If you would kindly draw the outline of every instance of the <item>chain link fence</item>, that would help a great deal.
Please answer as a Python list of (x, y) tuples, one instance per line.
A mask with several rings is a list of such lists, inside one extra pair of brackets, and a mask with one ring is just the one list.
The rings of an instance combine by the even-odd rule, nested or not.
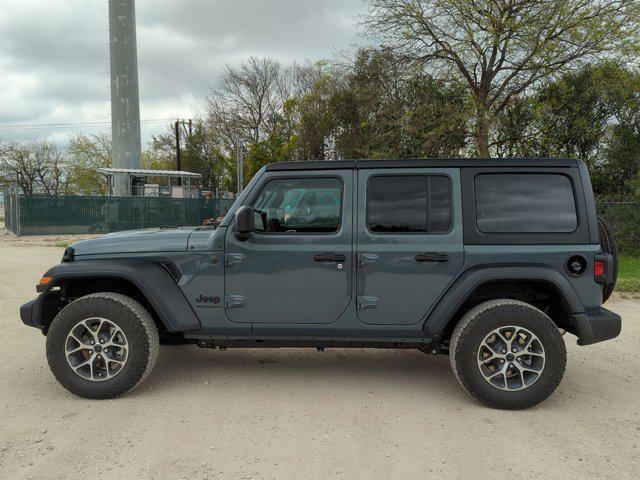
[(597, 205), (598, 213), (612, 228), (619, 252), (628, 255), (640, 255), (640, 202), (599, 202)]
[(99, 234), (127, 230), (179, 225), (190, 226), (202, 225), (205, 220), (225, 215), (233, 203), (232, 199), (207, 199), (203, 198), (181, 199), (165, 197), (120, 197), (28, 195), (18, 194), (12, 188), (5, 189), (5, 228), (17, 235), (86, 234)]

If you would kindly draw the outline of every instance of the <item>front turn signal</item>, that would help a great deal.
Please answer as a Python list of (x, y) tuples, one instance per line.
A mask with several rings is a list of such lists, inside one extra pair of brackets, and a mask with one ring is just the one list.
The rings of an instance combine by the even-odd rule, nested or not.
[(46, 291), (52, 280), (52, 277), (47, 276), (43, 276), (40, 280), (36, 287), (37, 292), (41, 293), (45, 291)]

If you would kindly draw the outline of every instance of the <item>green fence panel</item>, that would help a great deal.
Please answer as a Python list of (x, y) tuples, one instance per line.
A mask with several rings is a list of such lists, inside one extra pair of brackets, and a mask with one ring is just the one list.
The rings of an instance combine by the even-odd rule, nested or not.
[(180, 199), (160, 197), (96, 197), (74, 196), (33, 196), (19, 195), (20, 235), (69, 234), (83, 234), (106, 233), (127, 230), (179, 225), (186, 226), (201, 226), (206, 219), (224, 215), (232, 204), (233, 200), (215, 199)]

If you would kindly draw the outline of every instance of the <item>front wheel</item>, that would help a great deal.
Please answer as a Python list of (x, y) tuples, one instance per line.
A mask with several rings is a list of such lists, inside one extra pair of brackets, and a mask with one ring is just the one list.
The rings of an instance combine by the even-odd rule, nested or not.
[(89, 295), (72, 302), (59, 312), (53, 321), (47, 335), (46, 347), (48, 363), (54, 375), (64, 388), (81, 397), (95, 399), (107, 399), (123, 395), (141, 384), (151, 371), (157, 358), (159, 347), (158, 331), (152, 317), (144, 307), (134, 300), (124, 295), (106, 292)]
[(475, 307), (465, 314), (456, 327), (452, 335), (450, 345), (450, 360), (455, 375), (463, 387), (475, 398), (490, 407), (514, 410), (525, 409), (541, 403), (554, 392), (562, 379), (566, 364), (566, 347), (557, 327), (549, 317), (537, 308), (520, 301), (502, 299), (485, 302)]

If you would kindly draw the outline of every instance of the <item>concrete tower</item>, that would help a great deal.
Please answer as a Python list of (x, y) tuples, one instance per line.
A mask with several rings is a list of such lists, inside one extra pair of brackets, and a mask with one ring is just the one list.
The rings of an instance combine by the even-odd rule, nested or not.
[[(112, 136), (113, 168), (140, 168), (141, 145), (138, 74), (135, 14), (135, 0), (109, 0), (110, 67), (111, 89)], [(131, 190), (127, 175), (114, 175), (113, 195), (120, 196), (130, 196)]]

